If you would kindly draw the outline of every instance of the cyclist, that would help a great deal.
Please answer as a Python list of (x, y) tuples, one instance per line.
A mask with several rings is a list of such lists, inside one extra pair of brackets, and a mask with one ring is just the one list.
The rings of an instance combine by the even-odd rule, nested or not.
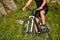
[[(37, 10), (35, 14), (36, 23), (38, 23), (39, 19), (38, 21), (38, 18), (41, 17), (42, 23), (42, 29), (43, 33), (46, 28), (45, 17), (45, 15), (48, 11), (47, 0), (35, 0), (35, 2), (37, 7), (36, 11)], [(32, 0), (28, 0), (24, 7), (23, 6), (22, 10), (25, 11), (27, 7), (31, 4)], [(35, 23), (35, 29), (38, 34), (39, 31), (37, 27), (36, 28), (37, 25)]]

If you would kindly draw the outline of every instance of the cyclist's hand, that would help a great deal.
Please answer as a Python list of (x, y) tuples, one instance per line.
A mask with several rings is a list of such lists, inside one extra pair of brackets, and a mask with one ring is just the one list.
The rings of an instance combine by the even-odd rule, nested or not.
[(26, 11), (26, 7), (23, 7), (22, 10), (25, 11)]

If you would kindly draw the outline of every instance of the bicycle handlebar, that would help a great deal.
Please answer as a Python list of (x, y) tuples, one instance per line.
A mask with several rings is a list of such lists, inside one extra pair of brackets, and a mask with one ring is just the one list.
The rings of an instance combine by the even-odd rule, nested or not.
[(30, 11), (35, 11), (37, 8), (32, 9), (28, 8), (26, 9)]
[(37, 8), (32, 9), (28, 8), (26, 9), (30, 11), (31, 11), (33, 16), (34, 16), (34, 10), (35, 12)]
[[(36, 9), (38, 8), (31, 9), (29, 8), (25, 9), (32, 12), (32, 15), (34, 15), (34, 12), (38, 11), (40, 11)], [(40, 8), (40, 10), (41, 10), (41, 9)]]

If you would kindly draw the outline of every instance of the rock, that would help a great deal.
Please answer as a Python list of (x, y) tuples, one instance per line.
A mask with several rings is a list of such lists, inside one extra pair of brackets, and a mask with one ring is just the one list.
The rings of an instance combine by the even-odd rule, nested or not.
[(2, 3), (0, 1), (0, 13), (4, 15), (7, 15), (7, 12), (6, 12), (4, 7)]
[(19, 20), (21, 19), (17, 20), (18, 23), (23, 24), (24, 20)]
[(17, 7), (13, 0), (4, 0), (3, 2), (9, 9), (14, 11), (15, 9), (16, 11)]

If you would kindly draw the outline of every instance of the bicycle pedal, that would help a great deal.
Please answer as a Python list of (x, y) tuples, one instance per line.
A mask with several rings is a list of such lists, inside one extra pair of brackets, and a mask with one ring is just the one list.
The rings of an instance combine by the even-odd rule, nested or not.
[(38, 32), (39, 35), (41, 32)]
[(40, 34), (42, 32), (38, 32), (35, 34)]

